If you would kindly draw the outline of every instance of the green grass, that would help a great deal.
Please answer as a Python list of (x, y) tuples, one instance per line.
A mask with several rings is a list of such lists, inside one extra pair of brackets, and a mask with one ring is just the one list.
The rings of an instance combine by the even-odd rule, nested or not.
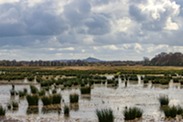
[(161, 108), (163, 106), (167, 106), (169, 104), (169, 100), (168, 96), (161, 96), (159, 99), (160, 104)]
[(27, 97), (26, 98), (29, 106), (38, 106), (38, 103), (39, 99), (38, 95), (27, 95)]
[(134, 108), (129, 108), (125, 110), (123, 114), (124, 114), (124, 119), (127, 120), (133, 120), (137, 118), (141, 118), (143, 114), (143, 111), (140, 109), (136, 107), (132, 107)]
[(0, 116), (5, 116), (6, 112), (6, 111), (2, 106), (1, 104), (0, 107)]
[(87, 86), (85, 87), (81, 87), (80, 90), (81, 94), (91, 94), (91, 87)]
[(79, 99), (79, 95), (75, 93), (74, 94), (70, 94), (70, 103), (78, 103)]
[(96, 112), (97, 118), (98, 116), (98, 121), (101, 122), (114, 122), (114, 118), (113, 111), (110, 109), (106, 109), (98, 110), (97, 108)]

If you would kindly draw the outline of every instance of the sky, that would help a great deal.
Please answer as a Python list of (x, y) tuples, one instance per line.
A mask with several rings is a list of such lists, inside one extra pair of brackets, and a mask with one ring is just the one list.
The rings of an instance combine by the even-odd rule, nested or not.
[(183, 52), (183, 0), (0, 0), (0, 60), (14, 60), (12, 59), (21, 60), (37, 60), (82, 59), (89, 57), (95, 57), (104, 60), (143, 60), (143, 57), (147, 57), (151, 58), (161, 52)]

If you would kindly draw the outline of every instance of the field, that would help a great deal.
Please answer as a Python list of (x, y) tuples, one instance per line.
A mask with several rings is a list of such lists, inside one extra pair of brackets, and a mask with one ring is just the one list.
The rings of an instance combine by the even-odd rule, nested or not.
[(143, 66), (98, 66), (82, 66), (50, 67), (0, 67), (0, 121), (29, 121), (33, 122), (38, 121), (53, 121), (90, 122), (104, 122), (106, 118), (110, 122), (120, 122), (133, 120), (134, 121), (144, 122), (151, 121), (158, 121), (162, 122), (166, 121), (182, 121), (183, 111), (183, 67), (165, 67)]

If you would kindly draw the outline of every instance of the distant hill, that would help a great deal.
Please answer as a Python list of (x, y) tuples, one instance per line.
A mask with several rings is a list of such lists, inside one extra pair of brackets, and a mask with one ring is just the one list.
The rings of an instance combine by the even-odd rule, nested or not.
[(153, 58), (150, 60), (149, 65), (162, 66), (183, 66), (183, 54), (179, 52), (171, 53), (167, 53), (163, 52), (157, 55)]
[(88, 62), (92, 63), (93, 62), (97, 63), (98, 62), (102, 62), (102, 61), (96, 58), (90, 57), (86, 58), (88, 59), (83, 59), (84, 62)]

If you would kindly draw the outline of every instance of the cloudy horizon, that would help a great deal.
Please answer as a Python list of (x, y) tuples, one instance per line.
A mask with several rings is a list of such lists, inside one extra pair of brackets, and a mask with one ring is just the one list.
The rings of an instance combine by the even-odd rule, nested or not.
[(6, 59), (7, 60), (36, 60), (77, 59), (83, 59), (89, 57), (94, 57), (103, 60), (143, 60), (143, 57), (147, 57), (151, 58), (161, 52), (183, 52), (183, 1), (181, 0), (89, 0), (13, 0), (0, 0), (0, 60)]

